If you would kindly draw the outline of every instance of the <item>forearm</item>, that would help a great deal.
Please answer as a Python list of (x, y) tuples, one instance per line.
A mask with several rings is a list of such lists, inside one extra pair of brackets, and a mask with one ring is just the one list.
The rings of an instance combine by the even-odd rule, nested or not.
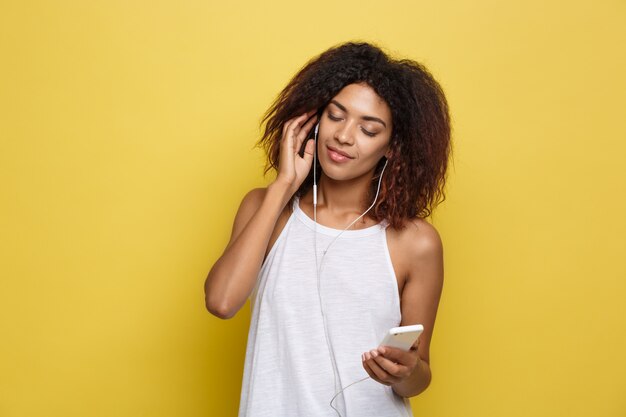
[(205, 284), (205, 291), (207, 295), (207, 306), (219, 316), (223, 318), (230, 318), (244, 305), (256, 282), (270, 238), (279, 216), (290, 196), (288, 188), (274, 182), (268, 188), (261, 204), (234, 242), (226, 249), (210, 271)]
[(417, 395), (424, 391), (429, 386), (431, 379), (431, 371), (428, 363), (418, 358), (417, 364), (414, 370), (410, 376), (401, 382), (392, 385), (392, 388), (395, 393), (403, 397), (412, 397)]

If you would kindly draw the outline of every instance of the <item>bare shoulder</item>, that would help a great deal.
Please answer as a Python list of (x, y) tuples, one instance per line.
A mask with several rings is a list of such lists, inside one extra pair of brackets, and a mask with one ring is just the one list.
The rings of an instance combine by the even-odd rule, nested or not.
[(248, 222), (253, 215), (260, 207), (267, 192), (267, 188), (255, 188), (246, 193), (241, 202), (235, 218), (234, 228), (243, 228)]
[(421, 218), (414, 218), (405, 220), (403, 228), (399, 230), (388, 228), (387, 234), (390, 253), (398, 279), (398, 284), (401, 291), (408, 280), (417, 277), (426, 277), (421, 272), (428, 268), (428, 265), (435, 265), (443, 263), (443, 244), (439, 233), (435, 227), (426, 220)]
[[(227, 247), (231, 245), (243, 230), (255, 213), (259, 210), (268, 191), (267, 187), (255, 188), (249, 191), (244, 197), (241, 203), (235, 219), (230, 241)], [(265, 255), (266, 257), (269, 252), (282, 231), (291, 213), (288, 203), (283, 209), (277, 220), (269, 240)]]
[(426, 220), (420, 218), (416, 218), (407, 221), (404, 228), (398, 233), (401, 240), (401, 251), (406, 263), (406, 279), (401, 297), (402, 325), (421, 323), (424, 327), (418, 346), (419, 355), (426, 362), (430, 362), (429, 348), (439, 303), (442, 292), (444, 271), (443, 266), (443, 244), (439, 233), (435, 227)]
[(241, 219), (245, 225), (248, 221), (253, 215), (261, 206), (263, 202), (268, 191), (267, 187), (252, 188), (243, 198), (240, 205), (237, 215), (237, 217), (241, 217)]
[(420, 258), (435, 256), (440, 255), (443, 251), (443, 243), (439, 233), (433, 225), (424, 219), (420, 218), (415, 218), (407, 221), (405, 229), (403, 231), (403, 240), (407, 243), (406, 248), (410, 256)]
[(227, 249), (231, 246), (243, 230), (259, 207), (260, 207), (267, 191), (267, 188), (254, 188), (245, 194), (240, 204), (233, 223), (230, 239), (226, 248)]
[(243, 208), (258, 208), (261, 204), (267, 192), (267, 187), (260, 187), (258, 188), (254, 188), (247, 192), (242, 201), (241, 206)]
[(399, 256), (405, 257), (428, 256), (443, 250), (442, 240), (439, 233), (434, 226), (424, 219), (420, 218), (406, 219), (403, 229), (398, 230), (390, 228), (388, 230), (389, 239), (393, 241)]

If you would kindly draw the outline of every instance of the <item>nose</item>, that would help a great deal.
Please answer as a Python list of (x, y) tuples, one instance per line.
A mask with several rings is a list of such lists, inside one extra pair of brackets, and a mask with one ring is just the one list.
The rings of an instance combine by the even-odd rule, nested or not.
[(353, 132), (354, 122), (347, 121), (341, 125), (335, 132), (334, 136), (337, 141), (342, 144), (347, 145), (352, 145), (354, 141)]

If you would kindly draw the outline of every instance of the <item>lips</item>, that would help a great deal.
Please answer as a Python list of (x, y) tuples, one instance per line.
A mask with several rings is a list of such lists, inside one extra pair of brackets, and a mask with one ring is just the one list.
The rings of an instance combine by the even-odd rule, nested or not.
[(333, 152), (337, 154), (341, 155), (350, 159), (354, 159), (355, 158), (346, 153), (330, 146), (327, 146), (328, 149)]

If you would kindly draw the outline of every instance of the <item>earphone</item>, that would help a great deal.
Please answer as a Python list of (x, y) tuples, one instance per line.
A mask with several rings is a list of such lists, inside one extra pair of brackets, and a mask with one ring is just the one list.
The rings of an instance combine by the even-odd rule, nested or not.
[(368, 209), (351, 223), (333, 239), (323, 252), (322, 258), (318, 266), (317, 247), (317, 178), (316, 174), (318, 137), (320, 123), (318, 120), (314, 130), (314, 144), (315, 144), (313, 165), (314, 169), (313, 174), (313, 197), (314, 227), (314, 248), (316, 267), (317, 283), (318, 295), (324, 330), (334, 375), (334, 388), (335, 394), (330, 401), (329, 405), (333, 408), (339, 417), (342, 417), (340, 412), (332, 404), (336, 397), (349, 387), (355, 384), (370, 378), (369, 376), (354, 382), (342, 388), (337, 393), (337, 366), (335, 362), (335, 356), (331, 345), (326, 322), (326, 317), (324, 313), (320, 287), (320, 283), (321, 269), (324, 258), (330, 247), (341, 235), (373, 208), (379, 195), (380, 187), (384, 171), (388, 162), (387, 158), (380, 174), (376, 195), (374, 201)]

